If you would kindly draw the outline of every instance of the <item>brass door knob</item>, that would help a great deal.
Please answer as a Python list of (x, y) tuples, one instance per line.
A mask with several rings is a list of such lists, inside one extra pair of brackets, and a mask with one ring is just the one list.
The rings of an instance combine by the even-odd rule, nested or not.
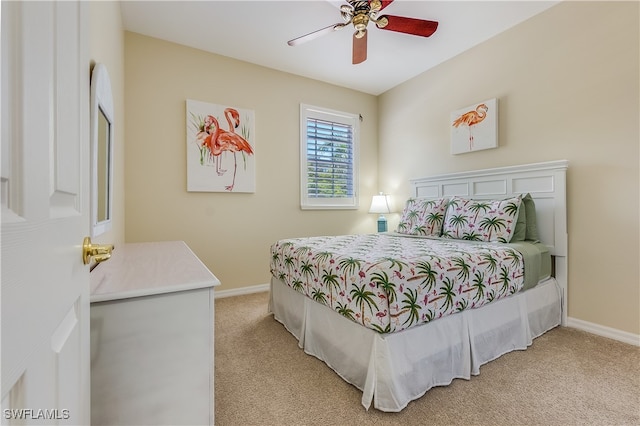
[(92, 244), (90, 237), (85, 237), (83, 243), (83, 262), (85, 265), (90, 264), (91, 258), (98, 263), (108, 260), (111, 256), (112, 251), (114, 248), (114, 246), (110, 244), (103, 245), (97, 244)]

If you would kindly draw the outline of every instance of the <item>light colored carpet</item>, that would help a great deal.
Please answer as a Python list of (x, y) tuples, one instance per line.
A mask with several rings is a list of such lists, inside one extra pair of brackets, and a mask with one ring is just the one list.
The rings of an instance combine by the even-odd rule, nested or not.
[(512, 352), (481, 367), (481, 374), (468, 380), (455, 380), (451, 385), (432, 389), (398, 413), (387, 413), (372, 409), (367, 412), (361, 404), (361, 391), (344, 381), (332, 370), (316, 358), (305, 354), (297, 345), (297, 340), (267, 312), (268, 292), (215, 300), (215, 422), (217, 426), (272, 425), (602, 425), (640, 425), (640, 348), (573, 329), (557, 328), (536, 339), (528, 350)]

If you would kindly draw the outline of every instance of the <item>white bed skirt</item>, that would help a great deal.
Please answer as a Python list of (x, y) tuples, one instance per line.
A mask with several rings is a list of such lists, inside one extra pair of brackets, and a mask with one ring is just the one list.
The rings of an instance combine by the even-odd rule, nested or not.
[(508, 352), (526, 349), (536, 337), (559, 325), (561, 321), (561, 291), (555, 279), (548, 279), (534, 288), (476, 309), (468, 310), (396, 333), (380, 334), (343, 317), (333, 310), (304, 296), (272, 277), (269, 310), (299, 341), (299, 346), (307, 353), (323, 361), (345, 380), (363, 391), (362, 404), (367, 409), (372, 405), (382, 411), (396, 412), (402, 410), (409, 402), (422, 396), (432, 387), (450, 384), (454, 378), (470, 379), (470, 375), (478, 375), (480, 366)]

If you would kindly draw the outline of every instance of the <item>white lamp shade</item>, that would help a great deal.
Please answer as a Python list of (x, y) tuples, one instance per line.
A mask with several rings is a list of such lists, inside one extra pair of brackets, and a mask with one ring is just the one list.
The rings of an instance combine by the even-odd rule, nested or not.
[(382, 193), (378, 195), (373, 196), (371, 205), (368, 213), (386, 214), (390, 213), (390, 209), (389, 205), (388, 196)]

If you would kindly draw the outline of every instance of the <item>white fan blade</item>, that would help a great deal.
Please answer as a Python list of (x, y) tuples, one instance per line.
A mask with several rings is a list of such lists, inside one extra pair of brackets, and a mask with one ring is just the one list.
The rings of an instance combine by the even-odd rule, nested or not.
[(336, 31), (349, 24), (347, 23), (338, 23), (310, 33), (288, 41), (287, 44), (291, 46), (295, 46), (302, 43), (312, 40), (322, 35)]

